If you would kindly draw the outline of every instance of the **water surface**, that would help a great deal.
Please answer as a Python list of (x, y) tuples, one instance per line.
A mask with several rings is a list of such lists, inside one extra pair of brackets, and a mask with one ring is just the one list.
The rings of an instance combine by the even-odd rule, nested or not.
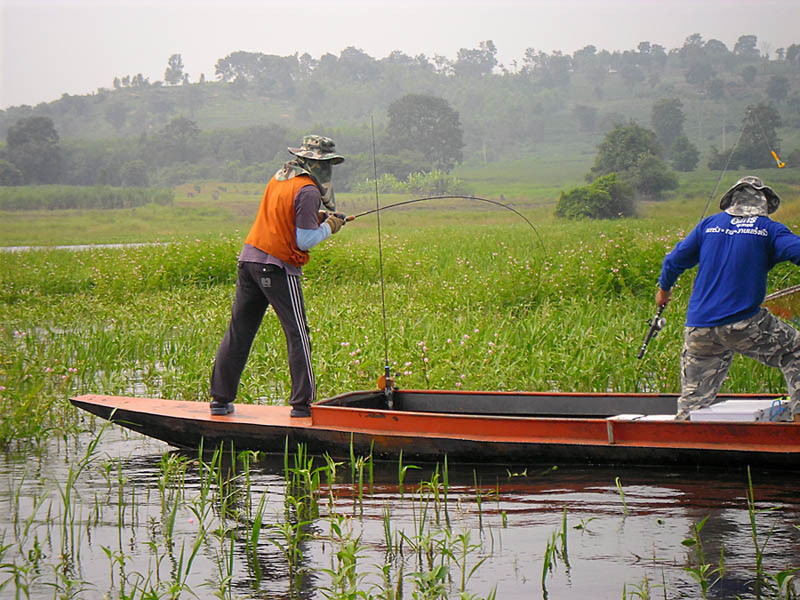
[[(301, 575), (292, 586), (281, 529), (303, 517), (291, 500), (303, 495), (297, 488), (287, 496), (284, 456), (262, 457), (246, 466), (226, 459), (215, 473), (202, 469), (198, 455), (177, 452), (160, 442), (111, 426), (102, 431), (49, 441), (38, 450), (4, 454), (0, 460), (0, 548), (0, 584), (5, 598), (28, 586), (31, 598), (52, 598), (55, 594), (83, 598), (149, 597), (169, 597), (167, 590), (179, 580), (185, 585), (180, 597), (325, 598), (333, 593), (332, 572), (341, 569), (335, 555), (344, 547), (332, 534), (334, 522), (357, 550), (358, 587), (371, 597), (389, 597), (389, 590), (407, 599), (421, 594), (420, 583), (437, 565), (446, 564), (445, 595), (459, 597), (462, 563), (466, 574), (479, 564), (464, 588), (482, 599), (496, 589), (497, 598), (617, 598), (650, 590), (651, 598), (699, 598), (700, 586), (687, 569), (697, 568), (702, 556), (711, 571), (718, 568), (723, 555), (725, 574), (709, 591), (709, 598), (753, 598), (757, 556), (750, 517), (755, 516), (757, 541), (763, 548), (763, 569), (772, 574), (800, 564), (800, 485), (795, 475), (752, 471), (757, 513), (748, 512), (747, 471), (708, 469), (678, 470), (555, 465), (492, 467), (448, 464), (446, 487), (443, 466), (406, 470), (402, 489), (397, 462), (385, 462), (353, 472), (350, 463), (338, 465), (336, 481), (329, 487), (324, 471), (317, 492), (317, 512), (308, 517), (296, 566)], [(262, 495), (264, 499), (263, 523), (253, 547), (249, 544)], [(701, 548), (683, 543), (692, 538), (701, 540)], [(188, 559), (196, 542), (198, 551), (189, 568)], [(327, 464), (317, 457), (308, 471)], [(543, 577), (548, 553), (552, 568)]]

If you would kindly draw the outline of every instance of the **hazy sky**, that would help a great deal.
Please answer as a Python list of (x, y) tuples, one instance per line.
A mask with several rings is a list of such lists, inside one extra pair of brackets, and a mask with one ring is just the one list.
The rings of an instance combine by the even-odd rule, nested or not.
[(800, 41), (800, 0), (403, 0), (341, 1), (205, 0), (0, 0), (0, 108), (55, 100), (64, 93), (85, 94), (111, 85), (114, 77), (141, 73), (152, 81), (162, 80), (170, 54), (181, 53), (185, 71), (194, 83), (202, 72), (212, 81), (216, 60), (238, 50), (284, 55), (307, 52), (316, 58), (327, 52), (337, 55), (347, 46), (354, 46), (379, 59), (397, 49), (411, 55), (422, 53), (454, 58), (459, 48), (476, 48), (481, 40), (494, 40), (501, 63), (520, 62), (526, 48), (571, 53), (588, 44), (607, 50), (633, 49), (642, 41), (660, 44), (668, 49), (682, 46), (686, 36), (699, 32), (704, 40), (719, 39), (731, 49), (740, 35), (756, 34), (762, 51), (772, 51)]

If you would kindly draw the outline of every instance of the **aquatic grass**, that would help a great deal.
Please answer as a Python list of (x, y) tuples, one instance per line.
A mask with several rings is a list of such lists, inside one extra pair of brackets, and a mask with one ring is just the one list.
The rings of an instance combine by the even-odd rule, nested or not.
[(541, 582), (543, 597), (546, 600), (549, 595), (547, 589), (546, 581), (548, 575), (553, 573), (559, 561), (563, 563), (568, 574), (570, 566), (567, 548), (567, 508), (565, 506), (562, 512), (562, 520), (560, 529), (552, 532), (550, 537), (546, 544), (545, 551), (543, 556)]
[(298, 585), (303, 572), (301, 563), (303, 556), (302, 545), (311, 537), (307, 527), (311, 524), (311, 520), (301, 520), (297, 517), (305, 512), (297, 506), (302, 503), (295, 498), (287, 497), (286, 501), (287, 509), (284, 514), (285, 518), (278, 523), (271, 524), (266, 530), (265, 535), (267, 540), (279, 549), (285, 560), (288, 570), (288, 577), (290, 593)]
[(695, 565), (686, 565), (685, 570), (700, 585), (702, 597), (705, 600), (710, 589), (714, 585), (723, 578), (725, 573), (724, 552), (724, 546), (721, 547), (719, 563), (718, 567), (714, 568), (706, 561), (701, 538), (701, 532), (708, 518), (707, 516), (698, 523), (692, 523), (692, 536), (683, 540), (681, 543), (685, 546), (693, 549), (695, 556)]
[(401, 449), (399, 453), (398, 460), (398, 488), (402, 497), (404, 493), (405, 489), (404, 484), (408, 469), (420, 469), (420, 467), (415, 465), (403, 465), (403, 450)]
[(772, 577), (764, 568), (764, 555), (766, 547), (774, 532), (774, 524), (764, 537), (762, 542), (758, 529), (757, 518), (760, 514), (772, 512), (780, 509), (779, 505), (761, 509), (757, 508), (750, 467), (747, 467), (747, 482), (746, 497), (750, 536), (753, 546), (755, 558), (755, 594), (760, 595), (762, 586), (768, 586), (771, 579), (777, 583), (780, 589), (784, 588), (784, 583), (791, 584), (791, 579), (787, 580), (791, 570), (783, 571), (781, 577), (776, 576)]
[(362, 556), (362, 544), (361, 535), (354, 536), (352, 520), (343, 515), (334, 514), (330, 516), (331, 539), (334, 545), (334, 550), (331, 556), (332, 565), (330, 569), (322, 569), (331, 579), (331, 586), (322, 590), (323, 595), (330, 600), (344, 600), (370, 597), (364, 590), (363, 580), (368, 576), (363, 573), (358, 573), (357, 566), (358, 561)]
[(629, 511), (619, 476), (615, 478), (615, 483), (623, 508), (623, 513), (626, 517), (629, 513)]

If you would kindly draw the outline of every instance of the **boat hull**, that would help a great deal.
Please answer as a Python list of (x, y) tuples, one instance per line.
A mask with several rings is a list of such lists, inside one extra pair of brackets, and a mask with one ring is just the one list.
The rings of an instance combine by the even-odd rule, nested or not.
[[(398, 391), (394, 409), (385, 408), (380, 392), (353, 392), (313, 405), (311, 418), (292, 419), (286, 406), (238, 405), (232, 415), (211, 416), (206, 403), (94, 395), (85, 395), (70, 400), (76, 407), (177, 447), (211, 449), (221, 445), (233, 451), (252, 450), (279, 453), (303, 443), (311, 453), (347, 458), (353, 453), (389, 459), (403, 454), (404, 460), (421, 462), (447, 460), (463, 463), (489, 463), (509, 465), (572, 463), (601, 464), (755, 466), (797, 469), (800, 456), (800, 424), (765, 422), (689, 422), (668, 420), (675, 408), (675, 395), (615, 394), (564, 394)], [(578, 415), (557, 416), (550, 413), (559, 406), (568, 413), (571, 407)], [(727, 396), (727, 398), (752, 399), (770, 396)], [(642, 419), (622, 412), (652, 415)], [(442, 403), (455, 407), (444, 413)]]

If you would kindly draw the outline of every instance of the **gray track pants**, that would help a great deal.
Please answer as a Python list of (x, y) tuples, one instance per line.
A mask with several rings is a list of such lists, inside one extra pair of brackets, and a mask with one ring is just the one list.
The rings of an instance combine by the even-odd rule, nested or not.
[(316, 386), (311, 363), (311, 350), (303, 297), (299, 277), (286, 274), (285, 270), (277, 266), (241, 261), (238, 266), (238, 278), (230, 323), (217, 352), (212, 372), (210, 393), (211, 397), (221, 401), (234, 402), (243, 371), (254, 339), (268, 306), (272, 306), (282, 326), (286, 339), (291, 380), (291, 392), (289, 403), (294, 406), (306, 405), (314, 401), (316, 396)]
[(678, 404), (678, 419), (686, 419), (690, 410), (706, 407), (713, 404), (727, 374), (735, 353), (739, 353), (767, 365), (781, 369), (785, 378), (791, 402), (790, 407), (792, 416), (800, 412), (800, 334), (795, 328), (763, 309), (751, 318), (731, 324), (707, 328), (684, 327), (684, 343), (681, 358), (681, 376), (682, 392)]

